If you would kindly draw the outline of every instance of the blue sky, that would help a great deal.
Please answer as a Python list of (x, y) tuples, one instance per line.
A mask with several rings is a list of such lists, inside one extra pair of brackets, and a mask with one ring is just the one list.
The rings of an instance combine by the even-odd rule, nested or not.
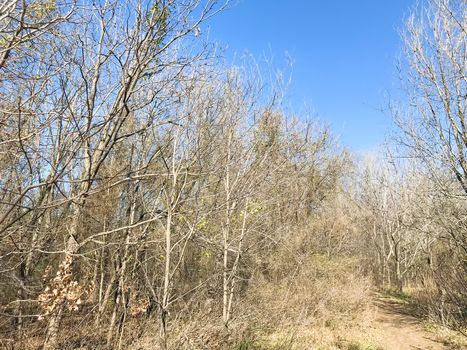
[(293, 60), (292, 83), (288, 90), (287, 100), (292, 109), (298, 113), (308, 111), (330, 125), (342, 144), (358, 152), (369, 151), (382, 142), (390, 129), (391, 121), (387, 114), (380, 109), (387, 107), (388, 95), (397, 95), (398, 83), (395, 67), (396, 60), (400, 53), (402, 43), (398, 32), (413, 5), (414, 0), (287, 0), (238, 0), (233, 6), (210, 21), (208, 30), (210, 39), (218, 42), (227, 49), (226, 54), (228, 60), (249, 52), (260, 61), (264, 57), (272, 57), (276, 66), (285, 68), (288, 54)]

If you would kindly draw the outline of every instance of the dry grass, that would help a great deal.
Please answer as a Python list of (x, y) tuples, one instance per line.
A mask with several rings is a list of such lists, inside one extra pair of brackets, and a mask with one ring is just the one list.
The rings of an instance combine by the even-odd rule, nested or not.
[[(428, 321), (424, 323), (424, 328), (429, 332), (433, 333), (438, 341), (443, 344), (450, 349), (457, 350), (467, 349), (467, 337), (461, 333), (445, 327), (443, 327)], [(462, 331), (467, 335), (467, 328)]]
[[(369, 343), (371, 341), (362, 336), (362, 329), (367, 328), (371, 322), (368, 315), (370, 280), (354, 272), (354, 261), (346, 259), (334, 261), (322, 256), (310, 256), (286, 276), (282, 276), (283, 266), (275, 265), (276, 271), (266, 277), (257, 275), (252, 278), (248, 287), (244, 294), (240, 296), (235, 305), (234, 318), (228, 329), (220, 325), (220, 304), (213, 302), (208, 309), (201, 308), (198, 312), (170, 324), (169, 348), (174, 349), (234, 349), (239, 350), (258, 349), (309, 349), (311, 345), (327, 349), (346, 349), (345, 344)], [(157, 322), (146, 327), (142, 337), (126, 348), (130, 349), (157, 349), (159, 340)], [(341, 334), (346, 334), (346, 339), (342, 338)]]

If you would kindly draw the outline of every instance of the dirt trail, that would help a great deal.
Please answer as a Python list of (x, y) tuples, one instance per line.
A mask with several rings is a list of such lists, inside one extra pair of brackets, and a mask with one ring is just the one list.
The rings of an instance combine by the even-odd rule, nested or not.
[(449, 349), (434, 340), (434, 336), (424, 330), (421, 324), (420, 320), (409, 314), (405, 306), (390, 298), (379, 295), (375, 295), (374, 301), (375, 313), (375, 320), (372, 326), (377, 329), (378, 337), (379, 342), (384, 349), (391, 350), (412, 350), (416, 349), (431, 350)]

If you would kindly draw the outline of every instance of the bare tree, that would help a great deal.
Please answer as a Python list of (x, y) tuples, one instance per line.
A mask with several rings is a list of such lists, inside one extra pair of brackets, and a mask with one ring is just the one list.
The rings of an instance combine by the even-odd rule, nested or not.
[(401, 112), (396, 112), (396, 120), (405, 134), (404, 143), (409, 147), (412, 156), (422, 160), (443, 190), (448, 191), (450, 186), (444, 178), (438, 176), (438, 169), (447, 170), (459, 184), (465, 195), (467, 191), (467, 137), (466, 114), (467, 92), (466, 72), (467, 62), (467, 11), (464, 0), (437, 0), (430, 2), (410, 17), (403, 35), (408, 66), (407, 83), (411, 107), (406, 115)]
[(52, 34), (54, 28), (70, 19), (76, 8), (76, 2), (60, 2), (50, 1), (31, 3), (20, 0), (3, 0), (0, 4), (0, 69), (8, 69), (7, 64), (9, 60), (14, 61), (22, 60), (26, 57), (33, 51), (38, 49), (37, 42), (43, 34)]

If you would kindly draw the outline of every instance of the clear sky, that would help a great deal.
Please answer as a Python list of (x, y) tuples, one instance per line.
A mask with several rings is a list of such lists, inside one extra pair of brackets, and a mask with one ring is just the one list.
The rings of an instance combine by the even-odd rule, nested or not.
[(396, 60), (400, 53), (402, 43), (398, 32), (413, 5), (414, 0), (234, 0), (235, 5), (209, 22), (209, 37), (227, 47), (227, 58), (248, 53), (259, 59), (272, 56), (277, 66), (286, 66), (287, 54), (293, 59), (293, 79), (287, 95), (289, 103), (296, 112), (311, 111), (330, 125), (342, 144), (356, 151), (370, 150), (383, 141), (391, 124), (390, 117), (380, 109), (387, 106), (388, 96), (397, 94), (398, 81), (395, 66)]

